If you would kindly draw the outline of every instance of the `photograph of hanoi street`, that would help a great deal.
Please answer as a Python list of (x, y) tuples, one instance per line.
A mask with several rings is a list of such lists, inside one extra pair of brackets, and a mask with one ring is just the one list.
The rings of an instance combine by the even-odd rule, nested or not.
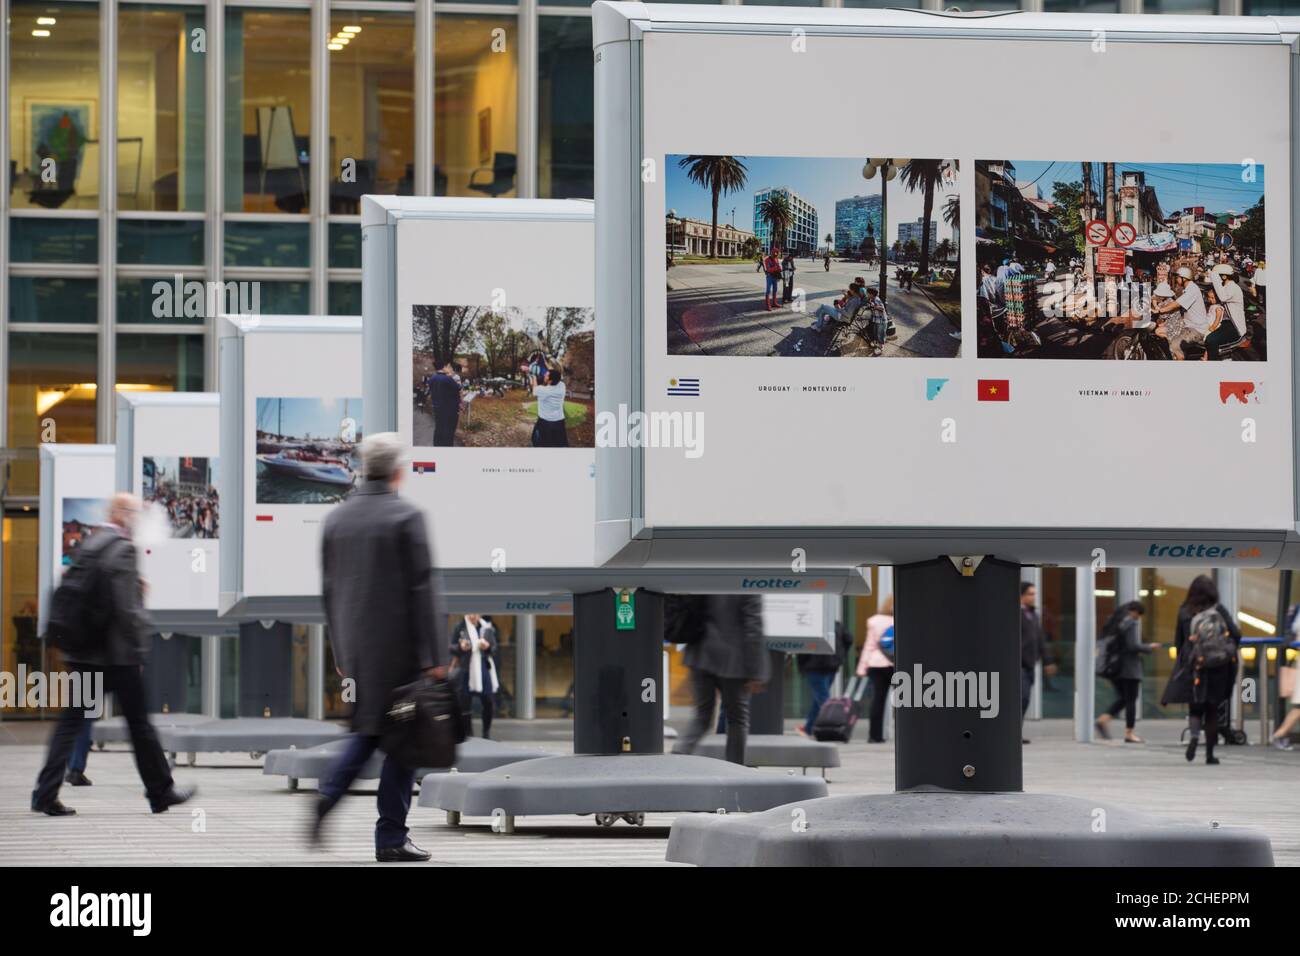
[(667, 165), (665, 230), (668, 352), (675, 355), (744, 356), (953, 357), (960, 354), (960, 211), (956, 160), (669, 155)]

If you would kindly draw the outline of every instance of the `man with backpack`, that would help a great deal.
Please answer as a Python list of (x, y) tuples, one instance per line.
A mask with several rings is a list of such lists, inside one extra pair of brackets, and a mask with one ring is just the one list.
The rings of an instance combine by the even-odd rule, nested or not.
[[(139, 577), (132, 533), (142, 507), (139, 497), (119, 492), (110, 503), (107, 522), (82, 545), (50, 601), (49, 626), (45, 637), (64, 655), (66, 669), (83, 673), (83, 686), (102, 677), (102, 688), (114, 696), (128, 726), (136, 764), (152, 811), (158, 814), (193, 797), (196, 788), (175, 786), (164, 753), (147, 716), (145, 688), (141, 674), (147, 653), (149, 630), (143, 603), (144, 582)], [(31, 810), (53, 816), (75, 814), (57, 798), (74, 745), (87, 719), (83, 706), (67, 707), (58, 719), (31, 800)]]

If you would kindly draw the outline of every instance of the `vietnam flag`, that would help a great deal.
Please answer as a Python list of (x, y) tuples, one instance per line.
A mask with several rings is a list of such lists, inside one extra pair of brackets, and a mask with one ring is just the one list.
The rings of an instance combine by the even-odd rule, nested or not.
[(1010, 400), (1009, 380), (1003, 379), (979, 379), (978, 384), (978, 401), (996, 401), (1005, 402)]

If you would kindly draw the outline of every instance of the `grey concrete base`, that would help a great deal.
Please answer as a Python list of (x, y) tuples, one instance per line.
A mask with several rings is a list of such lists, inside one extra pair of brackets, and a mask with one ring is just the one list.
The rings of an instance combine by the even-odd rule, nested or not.
[[(312, 747), (293, 749), (278, 749), (267, 753), (262, 774), (288, 777), (290, 789), (297, 789), (297, 782), (302, 779), (319, 780), (347, 744), (345, 737)], [(538, 749), (513, 746), (493, 740), (471, 737), (458, 746), (455, 767), (460, 772), (480, 772), (513, 763), (547, 756), (546, 752)], [(363, 768), (357, 779), (378, 779), (386, 755), (377, 750)], [(446, 771), (422, 769), (417, 772), (417, 779), (422, 779), (426, 774)]]
[[(98, 747), (111, 743), (126, 743), (130, 740), (125, 718), (121, 717), (110, 717), (95, 721), (91, 730), (92, 744)], [(172, 727), (186, 727), (209, 722), (213, 719), (204, 714), (179, 713), (151, 713), (148, 718), (156, 730)]]
[(586, 755), (551, 756), (477, 774), (460, 773), (428, 775), (422, 783), (419, 805), (447, 810), (459, 820), (461, 816), (493, 817), (494, 827), (509, 833), (517, 816), (572, 814), (597, 814), (606, 826), (616, 817), (627, 819), (649, 812), (696, 811), (754, 812), (798, 800), (811, 800), (827, 795), (826, 784), (821, 778), (763, 772), (704, 757), (667, 754), (623, 754), (610, 756)]
[(673, 823), (666, 860), (712, 866), (1002, 866), (1193, 867), (1272, 866), (1271, 843), (1265, 833), (1243, 828), (1180, 824), (1115, 806), (1103, 807), (1092, 801), (1055, 795), (1018, 793), (962, 794), (947, 792), (908, 792), (887, 794), (844, 796), (787, 805), (747, 817), (682, 817)]
[[(746, 743), (745, 764), (751, 767), (765, 767), (832, 768), (841, 766), (839, 751), (836, 744), (793, 735), (749, 735)], [(707, 735), (700, 741), (694, 752), (698, 756), (725, 760), (725, 735)], [(672, 749), (672, 753), (682, 753), (682, 744), (678, 743)]]
[(159, 728), (158, 734), (163, 750), (171, 754), (186, 753), (191, 755), (208, 752), (244, 752), (260, 755), (276, 749), (306, 748), (345, 736), (347, 731), (341, 726), (331, 722), (293, 718), (267, 718), (251, 717), (208, 721), (190, 726)]

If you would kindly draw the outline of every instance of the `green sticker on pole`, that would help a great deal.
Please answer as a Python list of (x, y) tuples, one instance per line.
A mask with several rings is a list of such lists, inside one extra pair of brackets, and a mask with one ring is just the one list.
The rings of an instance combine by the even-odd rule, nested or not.
[(618, 589), (616, 593), (616, 630), (635, 630), (635, 614), (634, 595), (632, 589)]

